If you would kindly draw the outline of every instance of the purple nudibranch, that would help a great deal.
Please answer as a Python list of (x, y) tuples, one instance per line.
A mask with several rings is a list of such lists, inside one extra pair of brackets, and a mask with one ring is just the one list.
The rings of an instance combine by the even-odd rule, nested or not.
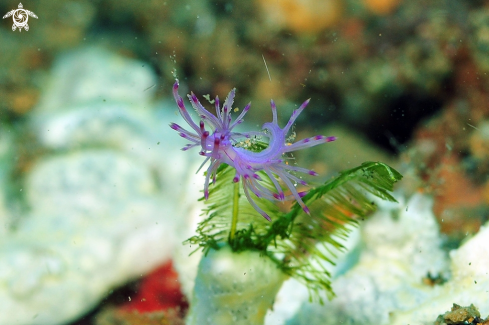
[[(311, 147), (336, 140), (334, 136), (327, 137), (319, 135), (301, 140), (291, 144), (286, 143), (286, 136), (296, 119), (308, 104), (310, 99), (306, 100), (292, 115), (283, 130), (278, 125), (276, 104), (271, 99), (271, 106), (273, 117), (273, 121), (263, 124), (262, 129), (268, 130), (268, 133), (260, 132), (248, 132), (238, 133), (232, 131), (235, 126), (243, 122), (243, 118), (250, 107), (251, 103), (247, 104), (233, 123), (232, 121), (231, 112), (235, 94), (235, 88), (230, 91), (221, 109), (218, 96), (215, 100), (216, 115), (212, 114), (203, 107), (192, 91), (188, 97), (192, 106), (200, 117), (200, 121), (197, 125), (191, 117), (185, 106), (182, 98), (178, 93), (179, 83), (177, 79), (173, 86), (173, 95), (183, 118), (194, 131), (189, 131), (174, 123), (170, 123), (170, 127), (178, 132), (180, 136), (190, 141), (182, 150), (187, 150), (194, 147), (201, 147), (200, 155), (207, 157), (200, 167), (210, 161), (205, 180), (204, 191), (204, 197), (208, 200), (210, 178), (214, 183), (216, 179), (216, 172), (220, 164), (224, 163), (234, 168), (236, 172), (233, 182), (238, 182), (241, 178), (245, 195), (252, 206), (266, 219), (270, 220), (269, 216), (256, 204), (250, 195), (250, 191), (259, 198), (281, 201), (294, 199), (298, 202), (305, 212), (309, 214), (309, 209), (301, 199), (307, 192), (298, 192), (293, 182), (307, 186), (306, 182), (291, 173), (298, 172), (318, 176), (316, 172), (304, 168), (288, 165), (282, 157), (285, 153)], [(259, 152), (255, 152), (235, 146), (239, 138), (250, 138), (257, 135), (269, 138), (269, 143), (267, 148)], [(271, 190), (260, 183), (262, 179), (256, 172), (263, 171), (274, 185), (276, 192)], [(292, 194), (285, 195), (281, 186), (274, 175), (281, 179)], [(211, 129), (206, 130), (205, 121)]]

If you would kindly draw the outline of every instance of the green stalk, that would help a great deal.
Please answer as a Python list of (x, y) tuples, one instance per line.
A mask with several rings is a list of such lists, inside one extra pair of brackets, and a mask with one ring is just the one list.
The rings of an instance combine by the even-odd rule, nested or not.
[(229, 238), (230, 243), (232, 243), (234, 239), (236, 231), (238, 219), (239, 203), (239, 182), (234, 183), (233, 203), (232, 220), (231, 224), (231, 228)]

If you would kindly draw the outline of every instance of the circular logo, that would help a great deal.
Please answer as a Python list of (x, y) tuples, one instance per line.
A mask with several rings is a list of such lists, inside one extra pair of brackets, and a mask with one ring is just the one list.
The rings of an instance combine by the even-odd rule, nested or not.
[(13, 17), (14, 24), (19, 28), (22, 28), (27, 25), (28, 19), (28, 15), (26, 11), (22, 9), (17, 9), (14, 14)]

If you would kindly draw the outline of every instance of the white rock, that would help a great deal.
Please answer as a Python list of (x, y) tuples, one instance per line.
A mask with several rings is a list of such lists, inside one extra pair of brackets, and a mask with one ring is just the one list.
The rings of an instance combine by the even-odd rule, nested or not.
[(190, 166), (189, 159), (178, 150), (184, 144), (167, 125), (175, 118), (174, 107), (162, 102), (155, 107), (150, 102), (153, 90), (144, 90), (155, 83), (156, 75), (144, 63), (120, 57), (99, 49), (87, 49), (73, 52), (60, 58), (55, 65), (52, 78), (38, 108), (32, 113), (28, 129), (38, 136), (38, 141), (50, 154), (39, 156), (23, 179), (23, 192), (28, 211), (17, 223), (16, 231), (8, 231), (0, 240), (0, 324), (16, 325), (41, 324), (55, 325), (68, 322), (88, 311), (115, 287), (143, 274), (170, 258), (182, 239), (178, 232), (188, 226), (182, 211), (191, 208), (195, 193), (188, 202), (182, 184), (186, 184)]
[[(307, 302), (307, 292), (305, 287), (296, 281), (286, 281), (276, 298), (274, 309), (267, 317), (267, 325), (321, 324), (380, 325), (384, 324), (403, 325), (422, 325), (434, 321), (438, 315), (450, 310), (453, 303), (464, 306), (475, 305), (481, 312), (489, 310), (489, 225), (482, 227), (478, 234), (450, 254), (450, 261), (440, 247), (441, 243), (437, 224), (432, 212), (432, 200), (423, 195), (416, 194), (406, 203), (394, 204), (381, 204), (378, 212), (363, 224), (362, 235), (363, 240), (359, 262), (345, 274), (335, 278), (332, 285), (337, 297), (330, 301), (326, 302), (324, 306)], [(422, 283), (422, 278), (427, 276), (428, 272), (433, 276), (441, 276), (449, 279), (445, 284), (431, 287)]]
[(452, 251), (450, 255), (452, 276), (443, 286), (433, 289), (432, 297), (417, 306), (407, 311), (393, 313), (391, 321), (395, 325), (402, 325), (408, 322), (413, 325), (420, 325), (425, 324), (427, 320), (435, 320), (438, 315), (442, 314), (451, 309), (453, 303), (463, 306), (476, 305), (484, 318), (489, 310), (489, 301), (488, 297), (489, 289), (489, 223), (486, 226), (481, 228), (478, 234), (469, 240), (457, 250)]
[(305, 301), (296, 315), (287, 321), (287, 325), (298, 324), (363, 324), (389, 324), (389, 314), (394, 311), (410, 309), (428, 299), (432, 294), (433, 288), (423, 284), (422, 279), (429, 271), (433, 275), (443, 274), (447, 269), (447, 257), (440, 248), (441, 240), (438, 234), (438, 227), (431, 209), (433, 201), (424, 195), (414, 195), (407, 204), (402, 202), (398, 205), (381, 206), (378, 212), (365, 222), (362, 232), (363, 245), (359, 262), (346, 273), (334, 280), (333, 287), (336, 297), (331, 301), (327, 301), (324, 306), (309, 303)]
[(53, 77), (49, 80), (37, 108), (38, 112), (48, 112), (59, 111), (66, 107), (95, 100), (100, 101), (114, 99), (137, 106), (141, 108), (149, 104), (156, 88), (156, 77), (149, 64), (141, 61), (128, 59), (100, 48), (94, 47), (80, 50), (75, 50), (62, 56), (57, 59), (52, 70)]

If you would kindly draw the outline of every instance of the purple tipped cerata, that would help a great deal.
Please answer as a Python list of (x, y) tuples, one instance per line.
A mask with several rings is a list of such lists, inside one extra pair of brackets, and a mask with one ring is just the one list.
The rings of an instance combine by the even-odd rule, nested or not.
[[(239, 116), (232, 123), (231, 112), (235, 94), (235, 89), (231, 90), (221, 109), (219, 105), (219, 97), (215, 98), (216, 115), (212, 114), (203, 107), (196, 96), (192, 92), (188, 97), (191, 104), (201, 119), (198, 124), (194, 122), (184, 105), (183, 99), (178, 93), (179, 83), (177, 79), (173, 87), (173, 94), (181, 115), (193, 130), (189, 131), (174, 123), (169, 124), (171, 128), (179, 132), (180, 136), (191, 142), (181, 149), (186, 150), (195, 147), (201, 147), (200, 155), (207, 157), (201, 166), (210, 161), (205, 180), (204, 189), (204, 196), (206, 200), (209, 195), (209, 184), (212, 176), (212, 182), (215, 182), (215, 174), (220, 164), (224, 163), (234, 168), (236, 172), (232, 182), (238, 182), (241, 178), (245, 195), (252, 206), (264, 217), (270, 221), (270, 217), (253, 201), (252, 192), (256, 197), (279, 201), (294, 199), (299, 203), (305, 212), (309, 214), (309, 209), (301, 199), (307, 192), (298, 192), (294, 184), (307, 185), (304, 181), (291, 173), (296, 172), (317, 176), (316, 172), (303, 168), (286, 164), (282, 157), (285, 153), (311, 147), (336, 140), (336, 137), (327, 137), (320, 135), (304, 139), (291, 144), (286, 142), (286, 136), (296, 119), (308, 104), (309, 98), (294, 112), (283, 130), (278, 124), (276, 104), (271, 99), (271, 106), (273, 118), (272, 122), (265, 123), (262, 128), (269, 132), (245, 132), (238, 133), (232, 131), (235, 126), (243, 122), (243, 117), (250, 108), (250, 104), (246, 105)], [(255, 152), (236, 146), (238, 139), (248, 138), (257, 135), (269, 138), (269, 143), (267, 148), (259, 152)], [(262, 179), (256, 172), (264, 172), (275, 186), (275, 192), (260, 183)], [(291, 194), (285, 195), (277, 179), (281, 180), (289, 190)], [(206, 130), (206, 124), (210, 129)]]

